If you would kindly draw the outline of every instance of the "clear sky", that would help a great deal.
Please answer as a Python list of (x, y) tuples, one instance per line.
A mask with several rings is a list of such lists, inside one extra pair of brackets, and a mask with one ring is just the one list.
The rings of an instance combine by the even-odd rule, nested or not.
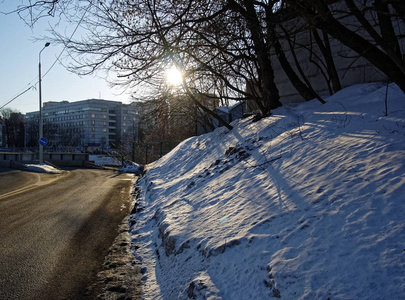
[[(0, 107), (31, 86), (36, 86), (6, 106), (24, 113), (39, 110), (38, 74), (39, 53), (46, 42), (34, 40), (47, 34), (46, 29), (50, 19), (43, 19), (32, 29), (25, 24), (16, 14), (6, 15), (0, 13)], [(42, 102), (67, 100), (71, 102), (93, 98), (120, 101), (124, 103), (130, 103), (130, 96), (115, 88), (111, 88), (104, 79), (92, 75), (81, 77), (68, 71), (58, 62), (42, 80)], [(47, 72), (62, 51), (62, 47), (58, 45), (51, 45), (41, 53), (42, 75)], [(0, 12), (9, 11), (15, 8), (18, 2), (8, 1), (7, 4), (0, 1)], [(73, 32), (74, 28), (66, 27), (67, 33)]]

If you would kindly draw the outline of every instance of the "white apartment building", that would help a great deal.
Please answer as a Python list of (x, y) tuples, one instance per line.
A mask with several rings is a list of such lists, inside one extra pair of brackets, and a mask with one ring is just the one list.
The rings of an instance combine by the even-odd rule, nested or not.
[[(103, 150), (114, 148), (121, 143), (129, 139), (133, 141), (138, 139), (138, 122), (139, 116), (135, 104), (125, 104), (115, 101), (95, 99), (90, 99), (73, 102), (64, 101), (60, 102), (44, 102), (43, 111), (44, 137), (48, 139), (48, 150), (57, 150), (66, 147), (72, 147), (78, 150)], [(27, 124), (31, 124), (34, 128), (37, 126), (39, 118), (39, 111), (26, 114)]]

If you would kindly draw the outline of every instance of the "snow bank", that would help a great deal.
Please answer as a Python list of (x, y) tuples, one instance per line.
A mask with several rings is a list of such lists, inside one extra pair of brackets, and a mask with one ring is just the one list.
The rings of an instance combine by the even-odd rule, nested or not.
[(144, 168), (144, 166), (130, 161), (125, 161), (118, 171), (124, 173), (131, 173), (135, 174), (139, 176), (142, 175)]
[(61, 170), (49, 165), (43, 164), (44, 165), (34, 164), (25, 164), (24, 167), (28, 170), (33, 172), (46, 173), (54, 174), (58, 174), (62, 172)]
[(367, 299), (404, 299), (405, 292), (405, 94), (395, 85), (389, 85), (388, 116), (385, 116), (385, 86), (378, 84), (364, 84), (348, 88), (327, 99), (328, 104), (322, 105), (316, 101), (282, 107), (274, 111), (272, 116), (256, 122), (246, 119), (234, 123), (231, 131), (221, 128), (209, 134), (187, 140), (154, 164), (136, 186), (138, 196), (131, 222), (131, 235), (135, 245), (134, 254), (141, 264), (144, 284), (143, 289), (145, 299)]

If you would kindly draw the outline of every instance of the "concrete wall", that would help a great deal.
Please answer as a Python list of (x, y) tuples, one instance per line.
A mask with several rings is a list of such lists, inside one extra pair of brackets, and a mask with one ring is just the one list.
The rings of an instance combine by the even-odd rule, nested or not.
[[(57, 166), (64, 167), (68, 166), (71, 167), (86, 166), (89, 160), (89, 155), (84, 153), (44, 153), (44, 161), (47, 161)], [(11, 152), (0, 152), (0, 166), (6, 167), (10, 167), (11, 163), (15, 161), (23, 163), (30, 163), (37, 162), (39, 157), (38, 153), (33, 153)]]
[[(292, 43), (294, 47), (294, 51), (300, 65), (315, 91), (322, 97), (326, 97), (330, 95), (328, 87), (328, 83), (322, 73), (327, 74), (327, 71), (324, 65), (325, 59), (320, 50), (316, 44), (315, 39), (310, 31), (305, 29), (305, 23), (294, 22), (297, 20), (290, 20), (283, 25), (291, 27), (291, 31), (295, 33)], [(380, 71), (373, 66), (370, 62), (342, 44), (338, 41), (329, 36), (329, 40), (334, 61), (342, 88), (355, 84), (362, 83), (380, 81), (387, 81), (387, 77)], [(304, 100), (295, 89), (281, 66), (275, 54), (271, 57), (275, 74), (275, 80), (283, 103), (300, 102)], [(282, 40), (281, 43), (285, 54), (291, 65), (298, 75), (299, 73), (287, 40)], [(296, 29), (302, 27), (303, 30)], [(318, 29), (318, 34), (322, 35)]]

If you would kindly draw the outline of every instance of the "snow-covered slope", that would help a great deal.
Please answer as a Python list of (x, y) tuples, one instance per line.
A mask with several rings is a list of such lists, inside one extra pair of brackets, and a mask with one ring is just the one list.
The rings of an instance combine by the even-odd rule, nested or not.
[(328, 103), (323, 105), (316, 101), (282, 107), (274, 111), (272, 116), (253, 123), (250, 118), (233, 123), (234, 129), (230, 131), (220, 128), (209, 134), (189, 139), (155, 163), (137, 185), (138, 196), (135, 213), (131, 218), (134, 254), (141, 263), (145, 299), (375, 299), (405, 299), (405, 95), (396, 85), (390, 85), (388, 92), (388, 116), (385, 116), (384, 98), (387, 88), (380, 83), (351, 86), (327, 99)]

